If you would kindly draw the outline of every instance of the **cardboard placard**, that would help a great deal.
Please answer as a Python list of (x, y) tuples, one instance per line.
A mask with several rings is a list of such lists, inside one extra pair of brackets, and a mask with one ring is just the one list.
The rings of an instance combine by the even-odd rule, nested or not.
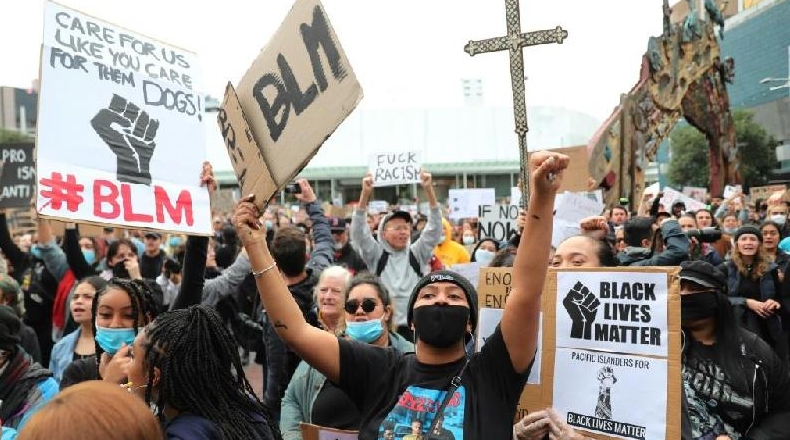
[(332, 428), (324, 427), (308, 423), (300, 423), (300, 427), (303, 440), (357, 440), (358, 436), (358, 431), (352, 431), (340, 430)]
[(786, 190), (786, 184), (776, 184), (772, 185), (757, 187), (750, 187), (750, 199), (753, 204), (758, 198), (763, 200), (765, 202), (770, 196), (776, 192), (780, 191), (785, 192)]
[(404, 151), (402, 152), (388, 152), (374, 153), (370, 155), (369, 166), (369, 171), (373, 178), (375, 187), (420, 183), (421, 159), (420, 151)]
[(36, 152), (37, 210), (44, 217), (74, 221), (207, 235), (211, 233), (210, 201), (207, 189), (200, 186), (199, 175), (206, 157), (206, 146), (199, 64), (194, 54), (52, 2), (44, 2), (43, 48), (41, 52), (41, 84)]
[[(623, 440), (639, 438), (639, 434), (644, 434), (645, 440), (656, 439), (654, 430), (648, 431), (650, 427), (662, 426), (661, 440), (675, 440), (680, 438), (681, 361), (680, 308), (679, 285), (677, 281), (677, 268), (649, 267), (645, 268), (609, 268), (549, 269), (541, 300), (540, 346), (534, 367), (540, 370), (538, 383), (528, 383), (523, 391), (516, 414), (516, 422), (529, 413), (553, 406), (575, 429), (592, 438), (602, 440)], [(563, 304), (568, 292), (560, 292), (558, 301), (558, 278), (564, 277), (589, 278), (634, 281), (646, 277), (664, 286), (664, 305), (660, 307), (653, 306), (647, 311), (666, 315), (655, 326), (663, 326), (660, 334), (662, 346), (666, 348), (667, 356), (639, 355), (627, 352), (629, 346), (615, 343), (607, 352), (576, 347), (558, 346), (557, 330), (558, 314), (562, 313), (561, 320), (567, 320), (568, 312)], [(486, 310), (504, 308), (510, 289), (509, 275), (512, 268), (482, 268), (478, 285), (478, 295), (480, 311), (479, 332), (497, 323), (483, 322), (497, 315)], [(619, 419), (617, 424), (595, 424), (590, 421), (595, 415), (599, 395), (603, 387), (614, 381), (611, 377), (616, 377), (622, 387), (610, 389), (611, 414)], [(651, 399), (650, 412), (645, 412), (644, 395), (658, 396), (662, 399)], [(600, 298), (600, 287), (588, 287), (589, 292)], [(606, 303), (601, 301), (598, 305), (602, 323)], [(630, 303), (621, 286), (619, 291), (625, 305)], [(629, 404), (628, 396), (640, 399), (640, 404)], [(582, 428), (586, 424), (602, 429), (593, 431)], [(580, 405), (581, 410), (573, 411), (571, 405)], [(644, 375), (650, 368), (654, 368), (649, 378)], [(628, 387), (640, 387), (638, 392), (632, 392)], [(605, 412), (608, 408), (603, 404), (599, 410)], [(564, 379), (554, 381), (559, 373)], [(593, 304), (581, 300), (579, 304)], [(610, 317), (613, 309), (609, 305)], [(660, 290), (654, 287), (652, 293)]]
[(29, 208), (36, 190), (34, 147), (34, 143), (10, 143), (0, 145), (0, 208)]
[[(258, 145), (262, 158), (240, 157), (236, 161), (252, 160), (251, 164), (241, 167), (233, 162), (238, 178), (242, 170), (249, 170), (244, 183), (252, 186), (248, 176), (268, 174), (267, 180), (256, 187), (260, 207), (274, 194), (269, 185), (269, 179), (276, 189), (291, 181), (316, 153), (323, 143), (358, 104), (362, 97), (362, 89), (319, 0), (297, 0), (273, 37), (252, 64), (235, 89), (240, 109), (235, 115), (242, 117), (249, 126), (250, 132), (236, 130), (236, 143), (242, 134), (249, 134), (248, 143)], [(228, 94), (232, 87), (226, 89), (226, 101), (222, 106), (226, 113), (230, 112)]]

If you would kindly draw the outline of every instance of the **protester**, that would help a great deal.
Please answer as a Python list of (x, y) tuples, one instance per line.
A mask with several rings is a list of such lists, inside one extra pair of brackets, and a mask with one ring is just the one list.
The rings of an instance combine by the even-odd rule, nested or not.
[(474, 250), (477, 246), (477, 227), (473, 230), (470, 225), (470, 228), (462, 231), (461, 239), (461, 243), (464, 247), (464, 248), (470, 256), (473, 256)]
[(500, 249), (500, 243), (496, 240), (492, 238), (486, 237), (477, 242), (472, 252), (470, 262), (478, 262), (483, 266), (489, 266), (493, 260), (496, 254)]
[(76, 286), (71, 296), (69, 309), (73, 320), (79, 327), (64, 337), (53, 346), (49, 368), (57, 382), (60, 383), (64, 371), (72, 361), (86, 358), (95, 355), (95, 344), (92, 321), (92, 303), (96, 293), (103, 290), (106, 283), (101, 277), (91, 276), (80, 281)]
[(767, 221), (760, 225), (760, 229), (763, 239), (762, 246), (768, 256), (777, 266), (781, 282), (785, 271), (790, 261), (790, 254), (788, 254), (779, 248), (781, 226), (771, 221)]
[[(420, 433), (433, 432), (438, 418), (444, 418), (445, 426), (453, 426), (468, 439), (508, 438), (512, 435), (512, 417), (535, 355), (541, 294), (545, 277), (551, 237), (554, 199), (568, 163), (567, 156), (545, 151), (532, 153), (530, 160), (532, 184), (527, 220), (513, 272), (512, 289), (504, 310), (501, 322), (480, 352), (466, 358), (464, 348), (467, 335), (474, 332), (477, 322), (477, 297), (475, 289), (465, 278), (450, 271), (435, 272), (419, 280), (407, 305), (407, 322), (416, 339), (416, 354), (402, 354), (357, 342), (340, 339), (307, 323), (280, 276), (273, 270), (276, 266), (265, 245), (265, 239), (257, 221), (259, 214), (251, 196), (243, 198), (236, 209), (236, 226), (250, 258), (263, 303), (280, 336), (310, 364), (343, 390), (362, 412), (359, 439), (364, 440), (378, 438), (386, 427), (410, 424), (413, 418), (399, 403), (413, 397), (420, 397), (443, 403), (435, 411), (417, 417), (424, 423)], [(451, 412), (445, 412), (447, 397), (454, 397), (457, 388), (461, 397)], [(430, 200), (434, 210), (439, 209), (434, 200)], [(400, 239), (408, 244), (408, 235)], [(356, 219), (365, 214), (358, 211)]]
[(350, 243), (346, 220), (338, 217), (332, 217), (328, 219), (329, 221), (330, 229), (334, 243), (334, 262), (339, 265), (346, 267), (350, 271), (352, 275), (368, 270), (368, 268), (361, 256), (357, 252)]
[[(700, 242), (696, 237), (692, 237), (688, 240), (690, 241), (688, 255), (691, 260), (701, 259), (710, 263), (715, 266), (721, 265), (724, 261), (711, 244), (704, 242)], [(678, 220), (679, 226), (684, 233), (688, 233), (688, 231), (698, 230), (696, 218), (692, 213), (684, 213)]]
[(52, 373), (33, 360), (19, 345), (21, 321), (9, 306), (0, 305), (0, 420), (3, 427), (19, 430), (25, 425), (33, 414), (56, 394), (58, 390), (57, 382), (52, 378)]
[(162, 247), (162, 237), (160, 233), (155, 231), (149, 231), (144, 234), (144, 252), (142, 256), (139, 260), (139, 267), (142, 278), (150, 280), (155, 280), (161, 274), (164, 263), (168, 257)]
[(711, 265), (702, 261), (682, 262), (679, 275), (681, 290), (681, 322), (684, 339), (682, 359), (683, 384), (682, 415), (682, 436), (683, 440), (708, 439), (750, 439), (773, 440), (787, 439), (790, 432), (790, 379), (786, 366), (763, 340), (740, 327), (725, 294), (728, 283), (724, 275)]
[[(616, 255), (620, 266), (670, 266), (677, 265), (688, 257), (689, 240), (685, 234), (681, 231), (677, 220), (672, 218), (666, 218), (660, 221), (660, 233), (654, 239), (654, 232), (652, 226), (654, 222), (652, 218), (648, 217), (637, 216), (630, 219), (624, 224), (624, 237), (627, 247), (621, 252)], [(664, 248), (661, 252), (656, 254), (653, 250), (654, 241), (660, 241)]]
[(739, 325), (761, 337), (775, 350), (781, 359), (786, 360), (788, 352), (787, 342), (782, 333), (782, 324), (778, 312), (780, 308), (790, 307), (790, 303), (782, 295), (777, 266), (770, 259), (762, 245), (763, 238), (760, 230), (753, 226), (742, 226), (734, 236), (734, 244), (730, 260), (720, 267), (727, 277), (727, 297), (733, 308), (735, 318)]
[[(23, 299), (23, 293), (18, 283), (9, 275), (4, 273), (0, 275), (0, 305), (4, 305), (10, 307), (19, 319), (23, 319), (22, 303)], [(40, 363), (42, 358), (37, 336), (35, 330), (30, 327), (23, 322), (21, 322), (19, 335), (20, 339), (20, 345), (31, 357), (35, 361)]]
[[(360, 412), (347, 395), (317, 370), (303, 361), (297, 369), (290, 383), (283, 399), (280, 426), (284, 440), (301, 440), (300, 422), (304, 422), (337, 429), (357, 430), (360, 422)], [(345, 291), (345, 313), (346, 331), (344, 336), (353, 340), (381, 347), (391, 347), (399, 352), (413, 352), (414, 346), (398, 334), (391, 331), (392, 306), (388, 292), (377, 277), (370, 274), (363, 274), (353, 277)]]
[(403, 211), (396, 211), (387, 215), (380, 221), (378, 233), (379, 241), (370, 233), (370, 230), (364, 222), (369, 201), (373, 191), (373, 177), (368, 172), (362, 181), (362, 191), (357, 208), (352, 217), (351, 228), (351, 238), (353, 246), (357, 249), (370, 271), (380, 278), (392, 297), (394, 308), (394, 320), (398, 333), (407, 338), (411, 339), (411, 332), (406, 321), (407, 304), (413, 288), (424, 274), (430, 272), (429, 261), (437, 244), (439, 244), (442, 232), (442, 223), (441, 211), (433, 189), (433, 182), (431, 174), (423, 170), (420, 172), (421, 183), (429, 204), (428, 223), (422, 232), (419, 239), (411, 244), (412, 219), (410, 213)]
[(322, 328), (333, 334), (340, 335), (345, 328), (345, 321), (343, 315), (343, 299), (348, 283), (351, 279), (352, 275), (346, 268), (339, 266), (329, 266), (321, 272), (314, 289), (314, 301), (318, 310), (318, 320)]
[(65, 369), (60, 383), (61, 389), (87, 380), (102, 379), (116, 383), (123, 383), (125, 376), (123, 368), (129, 361), (127, 356), (129, 348), (140, 329), (149, 323), (156, 317), (161, 307), (147, 283), (140, 280), (113, 278), (103, 289), (96, 292), (92, 303), (91, 316), (95, 345), (95, 354), (89, 357), (75, 360)]
[[(53, 439), (64, 440), (163, 440), (160, 426), (153, 414), (142, 402), (120, 387), (100, 381), (87, 381), (72, 387), (58, 394), (31, 417), (19, 434), (16, 440), (49, 440)], [(86, 422), (74, 425), (77, 419)]]
[(453, 233), (453, 226), (443, 217), (442, 222), (443, 231), (439, 243), (434, 250), (434, 254), (440, 260), (444, 267), (450, 267), (456, 264), (468, 263), (470, 259), (469, 253), (463, 245), (457, 242), (452, 239)]

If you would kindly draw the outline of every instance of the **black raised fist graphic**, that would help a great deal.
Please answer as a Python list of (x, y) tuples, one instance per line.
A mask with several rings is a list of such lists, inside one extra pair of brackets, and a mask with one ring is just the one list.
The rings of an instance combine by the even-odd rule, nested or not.
[(151, 176), (149, 170), (149, 165), (156, 145), (154, 141), (159, 124), (158, 120), (149, 118), (148, 113), (119, 95), (114, 94), (110, 103), (109, 108), (100, 110), (91, 121), (92, 127), (117, 156), (117, 179), (122, 182), (151, 185)]
[(591, 340), (592, 336), (592, 324), (596, 316), (600, 301), (589, 289), (580, 282), (577, 281), (573, 288), (569, 290), (563, 301), (563, 305), (568, 312), (572, 320), (571, 335), (572, 338)]

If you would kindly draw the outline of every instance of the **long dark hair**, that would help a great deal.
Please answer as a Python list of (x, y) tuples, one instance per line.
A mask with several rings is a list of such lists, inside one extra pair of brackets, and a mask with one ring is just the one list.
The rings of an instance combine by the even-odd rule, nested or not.
[[(154, 297), (153, 292), (149, 286), (142, 280), (134, 280), (119, 278), (113, 278), (102, 288), (97, 290), (92, 302), (91, 311), (92, 311), (91, 322), (94, 336), (97, 334), (96, 320), (99, 301), (102, 296), (110, 289), (116, 289), (124, 291), (129, 295), (131, 302), (133, 318), (133, 327), (135, 335), (138, 333), (138, 328), (150, 322), (157, 316), (159, 308), (159, 303)], [(97, 370), (97, 377), (101, 377), (98, 371), (102, 353), (105, 353), (97, 341), (95, 344), (95, 351)], [(145, 322), (140, 322), (139, 319), (141, 312)], [(96, 284), (92, 283), (96, 288)]]
[(255, 416), (261, 414), (275, 439), (281, 439), (278, 426), (273, 420), (266, 406), (259, 400), (245, 376), (235, 340), (214, 310), (206, 306), (196, 305), (188, 308), (165, 312), (146, 328), (145, 361), (148, 371), (148, 381), (145, 394), (145, 402), (150, 405), (153, 401), (152, 393), (155, 367), (160, 370), (156, 408), (156, 415), (162, 420), (165, 406), (170, 406), (182, 412), (193, 413), (214, 422), (220, 429), (227, 440), (256, 438), (258, 421)]

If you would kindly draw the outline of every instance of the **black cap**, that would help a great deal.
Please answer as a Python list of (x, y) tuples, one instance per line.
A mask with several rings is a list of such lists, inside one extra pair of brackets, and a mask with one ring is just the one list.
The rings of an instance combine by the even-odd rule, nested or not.
[(725, 276), (721, 271), (711, 264), (705, 261), (697, 260), (691, 261), (683, 261), (680, 265), (681, 269), (679, 273), (680, 280), (690, 281), (705, 287), (713, 288), (720, 292), (725, 292), (727, 287), (727, 280)]
[(0, 349), (8, 351), (15, 352), (17, 344), (20, 342), (20, 336), (21, 322), (12, 308), (5, 305), (0, 305)]
[(673, 203), (672, 208), (674, 208), (678, 206), (681, 206), (685, 208), (685, 203), (682, 201), (677, 201)]
[(737, 242), (740, 236), (746, 234), (751, 234), (756, 236), (761, 243), (763, 241), (763, 237), (761, 231), (756, 227), (751, 225), (747, 225), (739, 228), (735, 233), (732, 239)]
[(463, 276), (455, 272), (448, 270), (438, 270), (424, 276), (417, 284), (412, 292), (408, 303), (407, 314), (407, 325), (411, 327), (413, 315), (413, 308), (420, 290), (427, 285), (439, 282), (450, 282), (460, 287), (465, 293), (470, 309), (470, 320), (472, 333), (474, 333), (477, 324), (478, 304), (477, 292), (473, 285)]
[(331, 231), (336, 232), (342, 232), (346, 230), (346, 220), (342, 218), (336, 217), (328, 217), (329, 226)]
[(144, 234), (144, 238), (151, 237), (159, 239), (161, 238), (161, 234), (155, 231), (149, 231)]
[(386, 225), (388, 221), (394, 218), (400, 218), (404, 220), (411, 225), (412, 223), (412, 218), (409, 212), (405, 211), (393, 211), (385, 216), (382, 221), (382, 225)]

